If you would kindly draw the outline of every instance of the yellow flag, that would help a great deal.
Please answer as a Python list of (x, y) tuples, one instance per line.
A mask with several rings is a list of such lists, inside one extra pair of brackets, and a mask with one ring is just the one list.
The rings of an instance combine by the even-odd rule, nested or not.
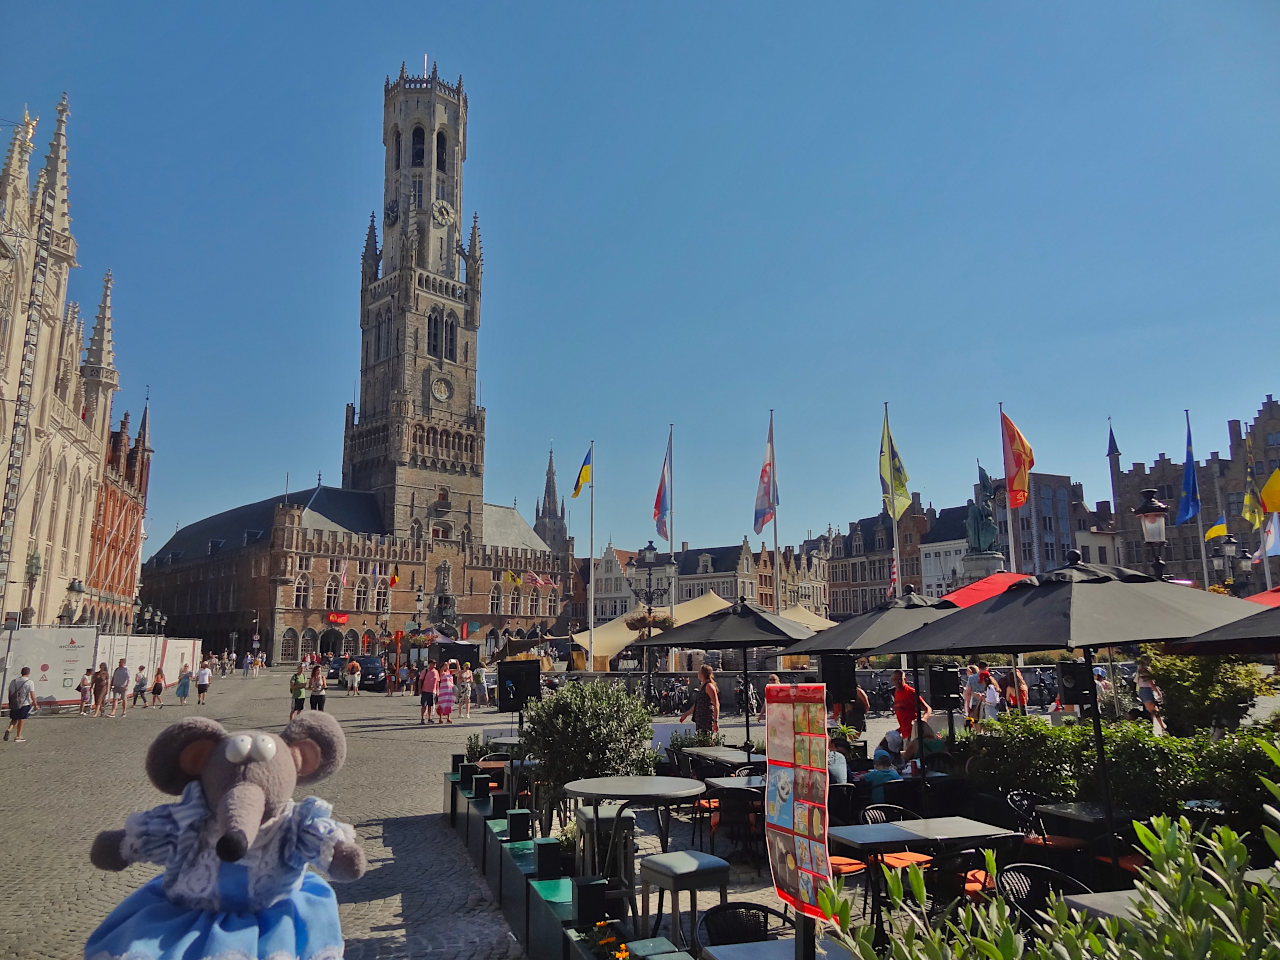
[(504, 585), (515, 586), (520, 586), (520, 580), (512, 571), (508, 570), (503, 573), (502, 582)]
[(908, 486), (909, 479), (899, 455), (890, 432), (886, 405), (880, 453), (880, 475), (882, 490), (882, 497), (886, 509), (896, 521), (910, 506), (912, 501)]
[(1260, 491), (1262, 505), (1264, 512), (1270, 513), (1280, 511), (1280, 469), (1276, 469)]

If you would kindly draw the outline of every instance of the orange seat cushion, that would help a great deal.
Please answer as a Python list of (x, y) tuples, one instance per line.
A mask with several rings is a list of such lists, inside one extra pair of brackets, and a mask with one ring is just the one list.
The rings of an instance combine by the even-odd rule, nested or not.
[(718, 810), (720, 803), (719, 799), (709, 798), (696, 800), (695, 805), (699, 810)]
[[(1145, 856), (1139, 853), (1133, 853), (1119, 856), (1119, 865), (1120, 869), (1136, 874), (1147, 864), (1147, 860)], [(1096, 859), (1101, 863), (1112, 864), (1112, 858), (1105, 856), (1101, 856)]]
[(850, 858), (838, 856), (829, 856), (828, 858), (833, 876), (843, 876), (857, 873), (865, 870), (867, 866), (865, 862)]
[(932, 860), (932, 856), (916, 853), (905, 852), (899, 853), (884, 854), (883, 863), (893, 869), (904, 869), (912, 865), (927, 866)]

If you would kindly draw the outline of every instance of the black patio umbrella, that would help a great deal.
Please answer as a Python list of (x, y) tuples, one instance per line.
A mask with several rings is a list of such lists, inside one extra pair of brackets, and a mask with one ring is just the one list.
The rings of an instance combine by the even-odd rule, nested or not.
[(855, 616), (787, 648), (786, 655), (815, 654), (865, 654), (924, 625), (946, 616), (961, 608), (951, 601), (916, 594), (908, 584), (905, 596), (890, 599), (871, 611)]
[[(1094, 648), (1112, 645), (1182, 639), (1251, 615), (1255, 604), (1159, 580), (1141, 572), (1119, 567), (1081, 563), (1079, 552), (1071, 550), (1066, 566), (1026, 581), (1014, 583), (1003, 593), (922, 627), (876, 649), (875, 654), (1004, 652), (1009, 654), (1043, 650), (1080, 650), (1091, 673)], [(1099, 710), (1093, 710), (1094, 736), (1108, 827), (1113, 821)]]
[(1181, 655), (1270, 654), (1280, 653), (1280, 607), (1266, 607), (1251, 615), (1182, 640), (1169, 643), (1167, 647), (1168, 652)]
[[(770, 645), (786, 646), (796, 641), (813, 637), (816, 632), (803, 625), (773, 613), (742, 598), (737, 603), (633, 644), (645, 647), (678, 647), (692, 649), (740, 649), (743, 653), (744, 691), (750, 682), (746, 654), (749, 648)], [(746, 719), (746, 739), (750, 743), (750, 706), (744, 712)]]

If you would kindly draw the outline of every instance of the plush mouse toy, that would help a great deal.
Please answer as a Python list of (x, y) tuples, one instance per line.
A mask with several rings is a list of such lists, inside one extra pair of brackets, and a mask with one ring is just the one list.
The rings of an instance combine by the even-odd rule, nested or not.
[(345, 739), (337, 720), (323, 712), (312, 712), (291, 721), (280, 736), (254, 730), (231, 735), (220, 724), (202, 717), (188, 718), (166, 728), (147, 751), (146, 773), (157, 788), (182, 799), (127, 818), (125, 829), (101, 832), (92, 844), (91, 861), (100, 869), (118, 871), (141, 860), (161, 864), (165, 872), (126, 898), (90, 937), (85, 948), (86, 960), (285, 960), (338, 960), (344, 953), (335, 895), (326, 880), (306, 870), (309, 865), (336, 881), (352, 881), (364, 875), (367, 864), (352, 827), (329, 818), (331, 805), (313, 796), (297, 804), (290, 799), (296, 784), (317, 781), (336, 771), (345, 760)]

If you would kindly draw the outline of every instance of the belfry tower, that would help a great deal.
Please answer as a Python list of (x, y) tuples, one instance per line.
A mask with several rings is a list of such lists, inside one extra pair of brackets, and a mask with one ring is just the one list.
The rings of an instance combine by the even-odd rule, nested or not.
[(557, 494), (556, 474), (554, 460), (554, 452), (550, 451), (543, 496), (535, 508), (534, 532), (550, 547), (553, 553), (563, 553), (569, 544), (564, 501)]
[(377, 494), (387, 531), (397, 536), (482, 543), (485, 413), (477, 398), (477, 346), (480, 317), (482, 258), (478, 221), (474, 216), (464, 245), (460, 221), (468, 104), (461, 76), (455, 85), (440, 79), (434, 63), (429, 76), (408, 76), (403, 63), (398, 78), (385, 82), (383, 136), (385, 151), (381, 248), (378, 244), (377, 213), (370, 219), (361, 262), (361, 368), (358, 404), (348, 404), (344, 437), (343, 486)]

